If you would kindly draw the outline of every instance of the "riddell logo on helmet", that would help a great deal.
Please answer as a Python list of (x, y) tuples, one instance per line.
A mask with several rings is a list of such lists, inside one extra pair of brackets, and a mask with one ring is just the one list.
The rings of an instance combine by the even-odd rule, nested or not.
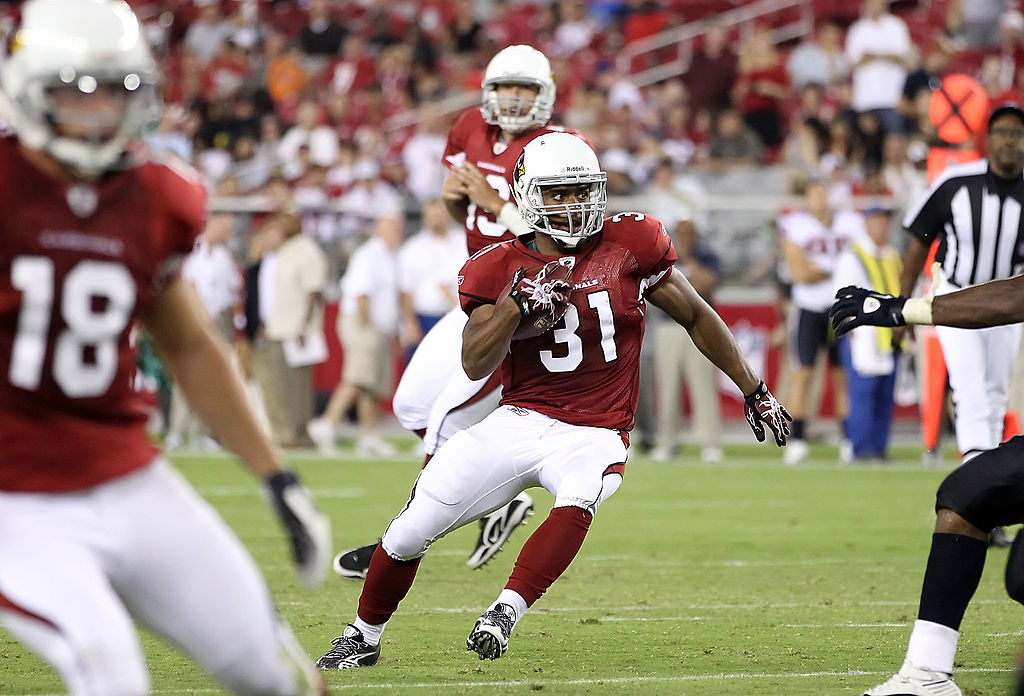
[(585, 172), (589, 170), (586, 166), (578, 165), (576, 166), (569, 166), (565, 167), (564, 172)]

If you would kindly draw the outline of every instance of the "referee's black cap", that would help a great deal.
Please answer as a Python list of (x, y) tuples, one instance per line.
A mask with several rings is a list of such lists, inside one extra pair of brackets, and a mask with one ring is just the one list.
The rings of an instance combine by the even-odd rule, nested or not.
[(1018, 104), (1014, 102), (1005, 102), (995, 107), (990, 114), (988, 121), (988, 129), (991, 129), (992, 123), (999, 117), (1006, 114), (1012, 114), (1018, 118), (1024, 126), (1024, 109)]

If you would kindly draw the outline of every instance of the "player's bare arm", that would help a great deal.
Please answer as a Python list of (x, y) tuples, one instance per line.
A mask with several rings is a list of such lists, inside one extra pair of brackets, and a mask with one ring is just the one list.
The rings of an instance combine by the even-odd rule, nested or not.
[(730, 378), (745, 395), (755, 391), (761, 382), (746, 362), (733, 336), (722, 319), (699, 295), (683, 275), (673, 267), (670, 276), (647, 295), (649, 301), (664, 311), (675, 321), (686, 328), (698, 349)]
[(204, 311), (193, 288), (179, 277), (159, 294), (152, 305), (140, 318), (151, 335), (163, 361), (180, 385), (192, 407), (224, 445), (239, 455), (256, 476), (264, 479), (280, 470), (280, 466), (249, 407), (241, 385), (211, 325), (203, 319)]
[(831, 275), (819, 268), (814, 262), (810, 260), (799, 245), (790, 241), (786, 241), (784, 247), (784, 259), (792, 280), (797, 283), (813, 283), (828, 279)]
[(192, 286), (179, 276), (157, 295), (151, 306), (140, 315), (143, 325), (150, 333), (163, 363), (172, 373), (192, 407), (222, 443), (241, 458), (245, 464), (264, 484), (272, 505), (287, 533), (300, 579), (311, 588), (323, 582), (332, 553), (329, 520), (316, 509), (309, 494), (293, 472), (282, 468), (245, 397), (242, 385), (209, 321)]
[(470, 379), (482, 379), (493, 373), (499, 366), (508, 352), (514, 332), (519, 325), (522, 315), (515, 301), (508, 297), (496, 305), (483, 305), (473, 311), (464, 330), (462, 356), (463, 366)]
[(965, 328), (981, 328), (1016, 323), (1024, 321), (1024, 275), (1019, 275), (1011, 278), (993, 281), (934, 298), (931, 305), (933, 324)]

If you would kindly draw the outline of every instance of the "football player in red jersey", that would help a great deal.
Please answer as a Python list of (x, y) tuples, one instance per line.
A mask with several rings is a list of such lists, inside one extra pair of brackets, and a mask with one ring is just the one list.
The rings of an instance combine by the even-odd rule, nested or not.
[[(435, 540), (503, 505), (525, 488), (542, 485), (556, 498), (551, 513), (524, 545), (506, 586), (473, 627), (466, 645), (483, 659), (502, 656), (516, 623), (572, 562), (600, 505), (621, 485), (637, 401), (640, 346), (643, 334), (645, 298), (687, 329), (698, 348), (746, 394), (745, 410), (751, 427), (761, 441), (767, 425), (780, 447), (787, 441), (789, 415), (748, 366), (726, 325), (674, 267), (675, 251), (660, 221), (640, 213), (624, 213), (605, 219), (606, 176), (586, 141), (565, 132), (542, 135), (526, 145), (514, 175), (514, 196), (519, 209), (535, 234), (487, 247), (471, 257), (461, 271), (460, 300), (468, 318), (461, 357), (468, 376), (480, 378), (500, 366), (503, 383), (502, 405), (479, 423), (452, 436), (421, 472), (408, 503), (389, 525), (371, 562), (354, 620), (317, 664), (324, 669), (373, 665), (379, 657), (381, 632), (412, 584), (420, 559)], [(570, 283), (551, 270), (555, 264), (572, 268)], [(524, 268), (542, 268), (532, 278)], [(535, 328), (546, 324), (551, 329), (538, 334)]]
[(211, 430), (261, 479), (288, 534), (302, 580), (316, 584), (330, 562), (329, 526), (293, 473), (282, 469), (248, 406), (241, 387), (193, 291), (177, 271), (203, 224), (206, 192), (192, 169), (160, 162), (135, 146), (144, 127), (159, 113), (156, 67), (133, 11), (121, 0), (28, 0), (1, 75), (3, 118), (16, 134), (0, 140), (0, 377), (0, 624), (55, 667), (70, 694), (146, 694), (151, 686), (134, 621), (138, 621), (180, 648), (233, 693), (295, 695), (323, 693), (322, 679), (275, 611), (270, 594), (254, 562), (228, 527), (147, 440), (145, 402), (132, 386), (135, 356), (129, 336), (136, 322), (151, 335), (163, 359)]
[[(539, 51), (527, 45), (512, 45), (498, 52), (487, 65), (484, 78), (482, 106), (463, 112), (449, 133), (443, 161), (451, 170), (444, 187), (444, 199), (452, 217), (465, 225), (468, 251), (471, 256), (490, 244), (513, 239), (530, 231), (510, 199), (513, 170), (525, 144), (542, 134), (564, 130), (548, 124), (554, 106), (556, 89), (548, 59)], [(437, 323), (422, 340), (404, 372), (393, 399), (394, 413), (404, 427), (423, 436), (427, 459), (453, 434), (478, 422), (496, 408), (500, 394), (500, 376), (490, 373), (474, 380), (467, 376), (460, 363), (462, 332), (466, 322), (466, 314), (457, 306)], [(533, 500), (524, 492), (506, 506), (481, 519), (477, 544), (466, 563), (472, 568), (480, 568), (498, 552), (514, 530), (533, 510)], [(336, 573), (349, 578), (364, 578), (377, 543), (341, 552), (334, 560)], [(317, 435), (318, 425), (311, 425), (310, 435)]]

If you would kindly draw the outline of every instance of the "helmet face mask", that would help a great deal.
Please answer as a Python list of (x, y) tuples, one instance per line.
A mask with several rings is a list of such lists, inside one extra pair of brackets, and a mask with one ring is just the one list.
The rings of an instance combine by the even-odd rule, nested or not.
[[(549, 62), (543, 53), (529, 46), (515, 45), (499, 51), (488, 64), (482, 84), (483, 94), (481, 113), (487, 123), (499, 126), (503, 130), (516, 134), (545, 125), (550, 119), (553, 111), (556, 91)], [(527, 86), (536, 89), (535, 95), (530, 99), (522, 94), (523, 90), (506, 90), (501, 87), (511, 85)], [(519, 91), (519, 94), (500, 94)]]
[(573, 248), (602, 230), (607, 201), (607, 175), (600, 168), (595, 154), (588, 144), (580, 138), (567, 133), (550, 133), (535, 139), (527, 144), (515, 170), (513, 192), (516, 204), (524, 220), (534, 231), (550, 237), (564, 247)]
[(157, 70), (133, 12), (122, 2), (109, 0), (30, 0), (23, 11), (23, 22), (0, 76), (3, 115), (25, 146), (45, 152), (78, 175), (94, 176), (116, 166), (128, 145), (160, 117), (160, 102), (157, 92)]

